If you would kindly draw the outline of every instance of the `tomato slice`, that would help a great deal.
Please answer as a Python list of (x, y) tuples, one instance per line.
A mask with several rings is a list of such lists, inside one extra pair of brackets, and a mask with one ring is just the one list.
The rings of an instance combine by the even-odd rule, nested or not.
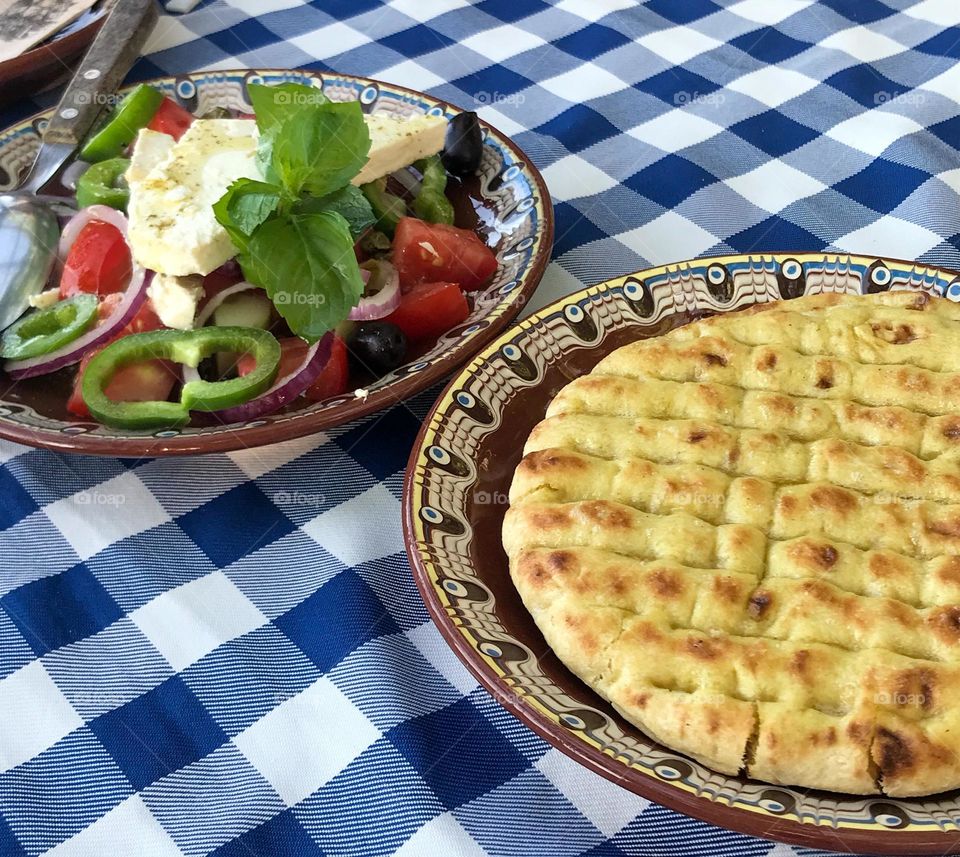
[(61, 300), (80, 293), (96, 294), (102, 296), (124, 291), (132, 276), (132, 262), (130, 250), (122, 233), (112, 224), (94, 220), (89, 223), (81, 230), (68, 254), (61, 277), (59, 292)]
[[(153, 360), (130, 365), (121, 369), (115, 374), (106, 388), (107, 396), (115, 401), (163, 401), (167, 399), (179, 376), (176, 366), (168, 361)], [(90, 414), (81, 392), (83, 374), (90, 361), (105, 345), (85, 353), (79, 365), (71, 393), (66, 406), (70, 413), (82, 418), (89, 418)], [(164, 326), (155, 312), (151, 303), (148, 299), (134, 317), (111, 342), (130, 334), (160, 329)], [(120, 295), (109, 295), (101, 301), (99, 316), (100, 322), (112, 313), (120, 299)]]
[(466, 319), (470, 311), (465, 295), (456, 283), (444, 282), (430, 282), (414, 285), (412, 289), (402, 296), (400, 306), (383, 320), (397, 325), (411, 341), (435, 338)]
[(167, 134), (179, 140), (193, 122), (195, 117), (189, 112), (168, 97), (165, 97), (150, 123), (146, 126), (151, 130)]
[[(341, 394), (348, 389), (349, 372), (347, 346), (341, 337), (334, 335), (331, 356), (321, 372), (303, 394), (309, 401), (318, 401)], [(309, 345), (297, 336), (278, 339), (282, 352), (277, 377), (279, 378), (295, 370), (304, 361)], [(237, 362), (237, 371), (240, 376), (248, 374), (255, 367), (255, 359), (249, 354), (243, 354)]]
[(467, 290), (475, 290), (484, 285), (497, 270), (497, 260), (491, 249), (472, 231), (444, 224), (432, 224), (415, 218), (405, 217), (400, 220), (395, 232), (392, 259), (400, 277), (401, 286), (406, 290), (420, 282), (452, 282)]

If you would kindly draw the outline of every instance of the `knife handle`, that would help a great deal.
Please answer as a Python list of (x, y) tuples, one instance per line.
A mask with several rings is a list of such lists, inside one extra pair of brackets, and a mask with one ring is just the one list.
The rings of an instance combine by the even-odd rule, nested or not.
[(80, 65), (51, 118), (44, 134), (44, 142), (77, 146), (84, 140), (104, 106), (116, 90), (137, 59), (158, 18), (158, 11), (155, 0), (114, 0), (114, 4), (96, 38)]

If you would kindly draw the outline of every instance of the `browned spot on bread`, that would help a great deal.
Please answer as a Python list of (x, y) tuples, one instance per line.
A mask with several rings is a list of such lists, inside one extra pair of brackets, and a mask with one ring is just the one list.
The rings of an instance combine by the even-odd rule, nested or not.
[(634, 706), (641, 709), (645, 708), (650, 698), (650, 694), (647, 692), (642, 692), (633, 696), (632, 701)]
[(925, 667), (919, 667), (902, 671), (897, 674), (894, 686), (894, 703), (901, 707), (918, 707), (924, 711), (928, 711), (933, 708), (936, 683), (936, 677), (930, 669)]
[(771, 350), (765, 350), (758, 359), (757, 364), (757, 368), (761, 371), (771, 371), (776, 367), (778, 360), (777, 354)]
[(934, 633), (943, 641), (949, 645), (957, 643), (960, 638), (960, 605), (949, 605), (949, 606), (933, 608), (927, 616), (927, 621), (932, 627)]
[(960, 537), (960, 519), (956, 518), (951, 518), (926, 522), (926, 531), (948, 537)]
[(872, 739), (873, 735), (870, 724), (862, 721), (854, 720), (849, 722), (846, 728), (847, 735), (854, 744), (865, 745)]
[(877, 731), (874, 743), (875, 747), (874, 757), (882, 773), (887, 776), (903, 775), (914, 766), (914, 755), (906, 737), (893, 730), (880, 726)]
[(657, 569), (649, 575), (648, 579), (651, 587), (655, 594), (662, 598), (667, 599), (673, 598), (682, 593), (684, 589), (683, 582), (677, 574), (668, 569)]
[(956, 420), (947, 423), (942, 429), (942, 435), (949, 440), (955, 440), (960, 439), (960, 421)]
[(831, 374), (827, 373), (820, 373), (818, 376), (815, 386), (819, 389), (831, 389), (834, 385), (834, 380)]
[(547, 530), (560, 528), (569, 522), (569, 514), (563, 509), (551, 507), (545, 508), (537, 508), (528, 512), (530, 524), (536, 529)]
[(742, 586), (736, 578), (724, 575), (716, 575), (712, 581), (712, 588), (717, 597), (725, 601), (733, 603), (739, 602), (743, 591)]
[(905, 309), (923, 311), (927, 309), (932, 302), (930, 296), (924, 292), (920, 292), (914, 300), (910, 304), (905, 305)]
[(720, 355), (711, 352), (707, 352), (703, 354), (704, 361), (709, 365), (727, 366), (728, 362), (726, 358)]
[(791, 657), (789, 666), (790, 670), (800, 676), (805, 676), (809, 664), (810, 654), (809, 650), (801, 649), (793, 653)]
[(856, 496), (849, 491), (832, 485), (819, 485), (810, 492), (810, 498), (813, 505), (823, 510), (845, 516), (851, 513), (856, 509), (857, 503)]
[(723, 401), (721, 394), (715, 387), (708, 384), (698, 384), (697, 389), (701, 399), (709, 405), (719, 407)]
[(883, 552), (870, 553), (867, 563), (868, 570), (873, 577), (879, 580), (883, 580), (910, 572), (905, 567), (903, 560), (895, 555)]
[(791, 494), (783, 494), (777, 500), (778, 506), (781, 512), (786, 515), (791, 515), (797, 510), (799, 503), (796, 497)]
[(606, 527), (622, 529), (630, 528), (632, 522), (630, 514), (621, 507), (607, 501), (598, 500), (582, 502), (579, 507), (586, 519)]
[(689, 653), (698, 658), (704, 660), (714, 660), (721, 656), (718, 645), (714, 642), (701, 637), (689, 637), (686, 641), (686, 647)]
[(710, 708), (707, 713), (707, 728), (708, 734), (714, 735), (720, 730), (720, 721), (715, 709)]
[(801, 539), (787, 546), (787, 554), (790, 560), (801, 566), (818, 571), (828, 571), (835, 565), (839, 557), (837, 549), (829, 544), (816, 542), (810, 539)]
[(899, 386), (906, 390), (914, 392), (929, 392), (931, 388), (931, 383), (928, 375), (920, 370), (913, 370), (905, 368), (901, 368), (895, 374), (895, 378)]
[(895, 325), (890, 322), (875, 322), (871, 324), (871, 329), (875, 336), (891, 344), (898, 345), (910, 343), (918, 338), (918, 334), (912, 325), (903, 323)]
[(707, 433), (702, 430), (694, 430), (689, 433), (688, 438), (688, 443), (698, 443), (707, 437)]
[(951, 556), (945, 558), (938, 567), (936, 571), (936, 576), (939, 581), (949, 585), (960, 586), (960, 556)]
[(886, 613), (893, 621), (905, 627), (910, 627), (916, 625), (916, 615), (913, 609), (908, 605), (896, 600), (890, 600), (886, 602)]
[(777, 394), (768, 397), (765, 401), (767, 406), (771, 409), (779, 412), (788, 416), (792, 416), (796, 414), (798, 409), (798, 405), (796, 401), (788, 397)]
[(519, 469), (534, 474), (538, 474), (559, 469), (568, 470), (583, 470), (586, 465), (582, 459), (558, 450), (548, 449), (531, 452), (526, 455), (520, 464)]
[(894, 473), (904, 481), (921, 482), (926, 474), (925, 468), (922, 463), (907, 451), (885, 446), (882, 450), (882, 464), (883, 468)]
[(751, 596), (748, 603), (748, 613), (753, 619), (758, 620), (763, 618), (773, 601), (773, 596), (768, 590), (757, 590)]

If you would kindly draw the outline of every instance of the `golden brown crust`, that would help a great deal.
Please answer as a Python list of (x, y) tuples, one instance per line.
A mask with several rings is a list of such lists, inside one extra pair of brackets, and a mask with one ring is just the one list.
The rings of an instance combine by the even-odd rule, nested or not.
[(766, 781), (862, 793), (925, 794), (960, 786), (960, 341), (960, 306), (910, 293), (891, 293), (863, 298), (829, 294), (717, 317), (621, 348), (560, 392), (529, 439), (513, 482), (503, 536), (513, 579), (523, 600), (561, 660), (650, 736), (725, 773), (743, 772)]

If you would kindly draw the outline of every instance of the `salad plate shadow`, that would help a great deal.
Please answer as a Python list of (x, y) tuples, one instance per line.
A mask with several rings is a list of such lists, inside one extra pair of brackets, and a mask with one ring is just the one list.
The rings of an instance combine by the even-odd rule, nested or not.
[[(300, 398), (281, 411), (246, 422), (145, 431), (115, 429), (71, 415), (66, 408), (75, 372), (71, 368), (17, 382), (0, 372), (0, 437), (28, 445), (78, 453), (115, 456), (155, 456), (222, 452), (293, 439), (336, 426), (390, 407), (429, 387), (467, 361), (512, 322), (536, 288), (549, 260), (553, 234), (553, 211), (546, 185), (535, 166), (507, 136), (482, 121), (483, 139), (482, 162), (475, 176), (448, 182), (447, 194), (454, 207), (456, 226), (476, 231), (496, 255), (497, 271), (482, 289), (470, 293), (470, 315), (430, 345), (417, 348), (408, 363), (376, 379), (357, 378), (359, 388), (317, 403)], [(146, 81), (185, 108), (200, 117), (222, 109), (241, 114), (251, 113), (247, 84), (299, 83), (316, 87), (331, 101), (359, 101), (364, 112), (403, 118), (425, 113), (450, 119), (463, 111), (443, 101), (404, 87), (367, 78), (320, 71), (263, 69), (203, 72)], [(0, 190), (12, 188), (32, 160), (49, 116), (49, 110), (0, 132)]]

